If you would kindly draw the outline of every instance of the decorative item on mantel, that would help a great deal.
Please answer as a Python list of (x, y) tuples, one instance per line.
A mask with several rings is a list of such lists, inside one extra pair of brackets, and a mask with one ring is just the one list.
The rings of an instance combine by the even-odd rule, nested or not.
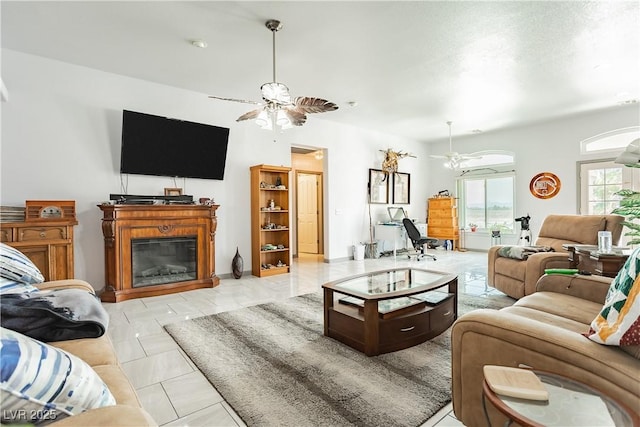
[(235, 279), (240, 279), (243, 273), (243, 259), (239, 253), (239, 250), (237, 246), (235, 257), (234, 255), (234, 257), (232, 261), (232, 272)]
[(204, 198), (199, 198), (199, 202), (201, 205), (210, 206), (214, 205), (214, 203), (215, 203), (213, 198), (209, 198), (203, 197)]

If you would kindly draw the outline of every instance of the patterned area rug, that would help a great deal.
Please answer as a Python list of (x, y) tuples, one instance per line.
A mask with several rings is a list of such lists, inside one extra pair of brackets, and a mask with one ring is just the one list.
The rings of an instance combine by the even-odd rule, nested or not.
[[(323, 316), (322, 293), (316, 293), (190, 320), (165, 326), (167, 330), (218, 391), (248, 426), (419, 426), (450, 401), (450, 336), (448, 331), (429, 341), (408, 349), (373, 357), (368, 357), (335, 340), (323, 336)], [(509, 297), (476, 297), (459, 294), (459, 315), (477, 308), (500, 308), (514, 303)]]

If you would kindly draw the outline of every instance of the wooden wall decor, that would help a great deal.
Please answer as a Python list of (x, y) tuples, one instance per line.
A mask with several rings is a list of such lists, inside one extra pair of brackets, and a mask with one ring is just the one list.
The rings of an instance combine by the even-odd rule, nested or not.
[(541, 199), (548, 199), (556, 196), (559, 192), (561, 188), (561, 181), (555, 174), (548, 172), (543, 172), (536, 175), (531, 179), (529, 187), (531, 194), (535, 197)]

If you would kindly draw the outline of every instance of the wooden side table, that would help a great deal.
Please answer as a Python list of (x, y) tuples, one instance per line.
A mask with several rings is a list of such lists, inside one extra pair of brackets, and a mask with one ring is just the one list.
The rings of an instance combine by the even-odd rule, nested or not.
[(490, 426), (486, 404), (487, 400), (499, 411), (508, 417), (510, 421), (526, 427), (560, 426), (565, 427), (595, 425), (640, 426), (640, 419), (637, 414), (625, 405), (617, 401), (598, 390), (572, 379), (560, 375), (533, 370), (540, 379), (549, 393), (549, 400), (545, 402), (510, 397), (497, 394), (490, 388), (487, 382), (483, 380), (483, 407), (487, 420)]
[(570, 245), (566, 244), (562, 246), (569, 251), (570, 268), (579, 268), (601, 276), (611, 277), (615, 277), (620, 269), (626, 261), (629, 255), (623, 251), (628, 248), (614, 247), (612, 253), (601, 253), (597, 251), (597, 246), (593, 245)]

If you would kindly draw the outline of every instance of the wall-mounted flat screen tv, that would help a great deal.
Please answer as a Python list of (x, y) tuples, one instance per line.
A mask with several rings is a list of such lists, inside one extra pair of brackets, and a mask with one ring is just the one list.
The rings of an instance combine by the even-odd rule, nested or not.
[(125, 110), (123, 110), (121, 157), (120, 173), (223, 180), (225, 168), (229, 131), (227, 128)]

